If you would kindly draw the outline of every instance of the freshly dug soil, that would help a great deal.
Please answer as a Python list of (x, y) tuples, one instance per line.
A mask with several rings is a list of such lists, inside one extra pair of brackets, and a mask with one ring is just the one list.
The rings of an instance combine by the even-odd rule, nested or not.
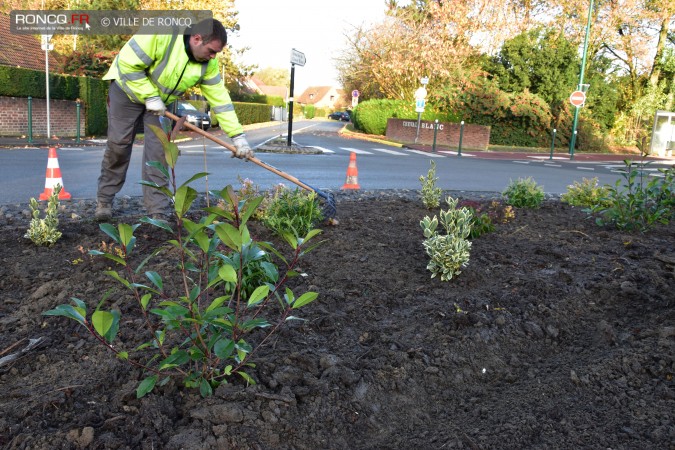
[[(306, 256), (300, 266), (308, 276), (297, 281), (294, 291), (316, 290), (320, 298), (299, 312), (306, 322), (289, 326), (256, 355), (256, 369), (249, 371), (258, 384), (246, 387), (237, 377), (206, 399), (174, 381), (137, 400), (134, 390), (144, 374), (114, 357), (72, 320), (40, 315), (75, 296), (86, 301), (91, 311), (114, 282), (102, 273), (110, 264), (85, 252), (111, 240), (89, 219), (94, 205), (83, 201), (69, 206), (61, 219), (62, 238), (51, 248), (37, 247), (24, 237), (28, 222), (26, 207), (0, 208), (0, 358), (16, 355), (12, 361), (0, 364), (0, 447), (12, 449), (520, 449), (534, 448), (675, 449), (675, 223), (641, 234), (598, 227), (579, 210), (549, 198), (539, 210), (517, 209), (514, 220), (473, 241), (469, 266), (449, 282), (430, 278), (419, 221), (430, 213), (415, 196), (371, 194), (338, 197), (339, 226), (324, 227), (324, 244)], [(160, 243), (163, 237), (144, 224), (136, 233), (146, 242)], [(128, 335), (136, 332), (133, 314), (125, 311), (122, 326)], [(134, 213), (135, 199), (125, 199), (118, 206)], [(258, 239), (271, 239), (257, 226)]]

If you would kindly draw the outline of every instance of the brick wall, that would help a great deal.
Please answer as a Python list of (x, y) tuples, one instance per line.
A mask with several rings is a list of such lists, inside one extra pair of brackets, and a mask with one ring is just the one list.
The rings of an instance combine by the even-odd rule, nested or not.
[[(28, 98), (6, 97), (0, 96), (0, 136), (15, 136), (28, 135)], [(77, 121), (76, 102), (64, 100), (50, 100), (50, 129), (52, 136), (65, 137), (74, 137), (77, 133)], [(32, 127), (33, 137), (47, 136), (46, 100), (32, 98)], [(85, 129), (85, 113), (83, 104), (80, 113), (80, 134), (84, 137)]]
[[(414, 144), (417, 131), (417, 121), (410, 119), (399, 119), (389, 118), (387, 124), (386, 137), (395, 141), (407, 144)], [(490, 137), (490, 127), (465, 123), (462, 138), (462, 149), (487, 150)], [(457, 148), (459, 144), (460, 131), (461, 125), (453, 123), (439, 122), (435, 145), (443, 147)], [(434, 133), (434, 122), (426, 121), (421, 121), (418, 144), (433, 145)]]

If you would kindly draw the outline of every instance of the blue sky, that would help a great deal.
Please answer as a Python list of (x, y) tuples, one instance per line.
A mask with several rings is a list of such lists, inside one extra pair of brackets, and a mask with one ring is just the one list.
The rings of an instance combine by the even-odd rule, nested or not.
[(248, 64), (258, 64), (260, 68), (270, 67), (290, 69), (290, 55), (292, 47), (306, 55), (306, 65), (302, 67), (296, 66), (295, 75), (295, 96), (299, 95), (307, 86), (322, 85), (332, 85), (338, 87), (333, 60), (345, 46), (344, 33), (359, 25), (382, 21), (385, 16), (384, 0), (340, 0), (334, 1), (315, 0), (235, 0), (235, 7), (239, 12), (240, 35), (233, 35), (228, 41), (234, 48), (251, 47), (243, 61)]

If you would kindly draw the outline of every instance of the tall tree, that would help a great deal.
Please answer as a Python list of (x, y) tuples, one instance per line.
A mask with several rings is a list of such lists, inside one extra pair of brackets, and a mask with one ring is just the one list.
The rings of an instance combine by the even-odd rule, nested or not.
[(259, 79), (266, 85), (271, 86), (290, 87), (290, 74), (288, 69), (278, 68), (266, 67), (262, 69), (255, 72), (254, 75)]
[(565, 100), (576, 85), (578, 78), (579, 60), (577, 48), (556, 30), (538, 27), (519, 35), (505, 42), (500, 51), (492, 60), (492, 63), (485, 68), (494, 75), (501, 89), (507, 92), (521, 92), (527, 89), (543, 98), (547, 103), (551, 104)]

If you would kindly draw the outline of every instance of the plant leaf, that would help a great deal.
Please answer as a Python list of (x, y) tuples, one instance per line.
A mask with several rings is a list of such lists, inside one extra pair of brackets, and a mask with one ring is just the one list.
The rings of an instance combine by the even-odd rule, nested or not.
[(85, 324), (86, 320), (82, 313), (80, 309), (72, 306), (73, 305), (67, 305), (59, 305), (55, 308), (51, 310), (43, 312), (42, 315), (49, 316), (61, 316), (73, 319), (83, 325)]
[(269, 292), (269, 287), (266, 285), (262, 285), (255, 289), (253, 293), (250, 296), (247, 303), (249, 307), (253, 306), (261, 302), (265, 298), (266, 298)]
[(236, 372), (250, 385), (256, 385), (256, 383), (254, 379), (249, 375), (246, 373), (242, 371), (238, 371), (240, 372)]
[(103, 223), (99, 225), (99, 227), (103, 232), (112, 238), (115, 242), (119, 244), (120, 242), (120, 238), (119, 233), (116, 227), (115, 227), (111, 224), (107, 223)]
[(202, 378), (201, 382), (200, 383), (200, 393), (202, 397), (208, 397), (210, 396), (214, 393), (210, 384), (207, 380)]
[(157, 272), (153, 271), (146, 271), (145, 274), (146, 276), (160, 291), (163, 290), (163, 282), (162, 278)]
[(219, 269), (218, 274), (220, 278), (224, 281), (229, 282), (237, 282), (238, 278), (238, 275), (236, 271), (233, 266), (229, 264), (225, 264)]
[(91, 317), (91, 322), (95, 330), (100, 336), (105, 337), (108, 332), (112, 326), (114, 319), (112, 313), (108, 312), (109, 311), (95, 310)]
[(159, 363), (159, 370), (164, 370), (170, 368), (177, 367), (188, 362), (190, 358), (188, 353), (184, 350), (180, 350), (173, 353)]
[(232, 354), (234, 350), (235, 346), (234, 342), (230, 339), (224, 338), (220, 338), (214, 345), (214, 352), (218, 358), (223, 359), (223, 360), (229, 358)]
[(296, 309), (306, 305), (310, 303), (315, 300), (318, 296), (318, 292), (305, 292), (305, 293), (295, 300), (292, 305), (292, 309)]
[(174, 197), (174, 208), (180, 217), (184, 216), (190, 208), (192, 204), (197, 197), (197, 191), (194, 189), (186, 185), (183, 185), (178, 188)]
[(151, 391), (155, 387), (158, 377), (157, 375), (153, 375), (146, 378), (141, 382), (137, 388), (137, 398), (141, 398)]

